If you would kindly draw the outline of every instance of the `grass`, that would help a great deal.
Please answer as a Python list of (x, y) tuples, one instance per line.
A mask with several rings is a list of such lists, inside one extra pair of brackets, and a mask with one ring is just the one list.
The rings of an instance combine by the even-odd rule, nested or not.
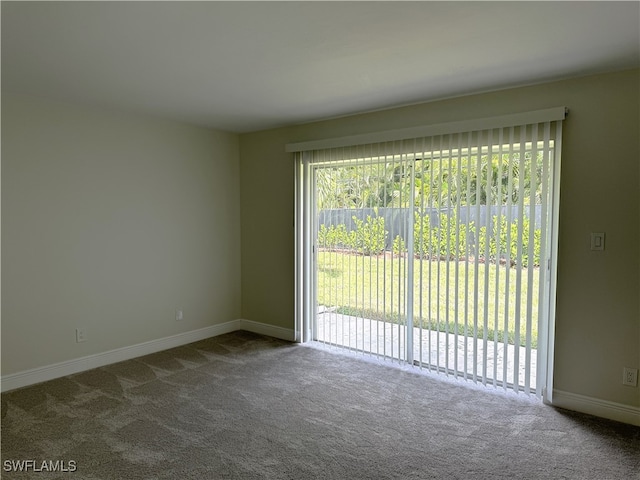
[[(513, 344), (526, 345), (528, 327), (532, 347), (537, 349), (537, 322), (539, 294), (539, 269), (508, 267), (503, 265), (475, 263), (473, 259), (466, 261), (414, 259), (413, 263), (414, 277), (414, 326), (450, 333), (484, 336)], [(393, 255), (367, 256), (337, 251), (322, 251), (318, 251), (318, 304), (334, 308), (340, 313), (371, 319), (406, 324), (407, 312), (406, 283), (410, 259)], [(529, 308), (533, 320), (528, 326), (526, 320)], [(529, 301), (528, 292), (530, 283), (532, 296)], [(478, 287), (477, 297), (475, 291), (476, 283)], [(519, 297), (521, 306), (516, 306)]]

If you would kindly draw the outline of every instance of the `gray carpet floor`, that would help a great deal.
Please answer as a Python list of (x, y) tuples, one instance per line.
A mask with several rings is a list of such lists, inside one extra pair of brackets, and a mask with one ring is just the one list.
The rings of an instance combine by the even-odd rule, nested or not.
[[(161, 479), (619, 479), (640, 479), (640, 428), (544, 406), (521, 395), (499, 393), (459, 382), (442, 381), (441, 377), (244, 332), (234, 333), (2, 394), (2, 478)], [(7, 461), (24, 460), (74, 462), (76, 472), (7, 472)]]

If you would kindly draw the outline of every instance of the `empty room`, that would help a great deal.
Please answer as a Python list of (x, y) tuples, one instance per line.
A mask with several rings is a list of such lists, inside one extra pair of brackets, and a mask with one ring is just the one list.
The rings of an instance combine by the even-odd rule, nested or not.
[(247, 2), (1, 2), (1, 478), (166, 479), (428, 479), (640, 479), (640, 2)]

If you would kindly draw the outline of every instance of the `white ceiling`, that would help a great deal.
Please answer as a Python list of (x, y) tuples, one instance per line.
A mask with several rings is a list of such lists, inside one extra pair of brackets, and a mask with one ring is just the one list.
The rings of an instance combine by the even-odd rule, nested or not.
[(181, 2), (2, 2), (2, 90), (151, 114), (228, 131), (246, 132), (459, 95), (640, 66), (640, 2)]

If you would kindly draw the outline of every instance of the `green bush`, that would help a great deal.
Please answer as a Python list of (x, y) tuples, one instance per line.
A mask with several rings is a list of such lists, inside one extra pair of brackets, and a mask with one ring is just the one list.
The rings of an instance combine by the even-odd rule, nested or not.
[(407, 251), (406, 245), (404, 239), (398, 235), (397, 235), (394, 240), (393, 245), (393, 253), (397, 255), (400, 255), (406, 253)]
[[(466, 224), (458, 224), (457, 215), (439, 214), (439, 225), (435, 226), (431, 225), (430, 216), (416, 212), (414, 226), (414, 255), (419, 258), (461, 260), (469, 256), (468, 236), (475, 238), (475, 226), (473, 222)], [(354, 216), (355, 229), (348, 233), (345, 224), (327, 226), (321, 225), (318, 232), (318, 246), (326, 248), (347, 248), (364, 255), (378, 255), (384, 251), (388, 232), (385, 228), (384, 216), (368, 217), (363, 221)], [(487, 226), (480, 227), (476, 255), (486, 262), (496, 262), (509, 259), (510, 264), (515, 264), (518, 250), (518, 219), (514, 219), (508, 226), (505, 214), (492, 217), (492, 226), (487, 246)], [(530, 220), (525, 217), (522, 221), (521, 267), (529, 266)], [(533, 242), (533, 266), (540, 266), (540, 251), (541, 233), (540, 229), (534, 229)], [(395, 254), (405, 253), (407, 249), (405, 241), (399, 235), (394, 239), (392, 250)], [(509, 245), (507, 245), (507, 233), (509, 233)], [(496, 242), (496, 231), (499, 237)]]
[(321, 224), (318, 233), (318, 246), (325, 248), (332, 246), (329, 239), (330, 235), (330, 231), (335, 227), (332, 226), (328, 228), (323, 224)]
[(355, 251), (364, 255), (378, 255), (384, 251), (386, 243), (386, 238), (388, 233), (385, 229), (385, 224), (384, 217), (378, 216), (374, 218), (367, 214), (366, 221), (361, 220), (354, 216), (353, 219), (357, 227), (349, 233), (349, 246)]
[(473, 222), (471, 225), (463, 224), (458, 224), (457, 216), (453, 214), (449, 216), (445, 214), (439, 214), (439, 226), (432, 226), (429, 215), (422, 216), (416, 212), (414, 227), (414, 254), (420, 258), (426, 258), (460, 260), (466, 257), (468, 253), (468, 244), (467, 237), (468, 233), (473, 227)]
[[(445, 214), (440, 214), (439, 219), (439, 226), (433, 229), (433, 242), (436, 247), (435, 252), (439, 258), (443, 259), (456, 260), (462, 259), (466, 257), (468, 252), (468, 246), (467, 237), (469, 225), (458, 223), (457, 215), (453, 214), (449, 216)], [(471, 224), (472, 229), (474, 224)]]
[(345, 224), (333, 225), (327, 228), (325, 224), (321, 224), (318, 233), (318, 243), (319, 247), (329, 248), (348, 247), (349, 245), (349, 236), (347, 232)]
[(414, 234), (414, 254), (419, 258), (428, 258), (431, 248), (432, 238), (430, 216), (428, 215), (423, 216), (417, 212), (415, 213)]
[[(501, 259), (508, 259), (511, 264), (516, 264), (518, 249), (518, 228), (519, 224), (518, 219), (514, 219), (512, 223), (507, 226), (507, 220), (505, 215), (493, 216), (488, 248), (489, 254), (487, 259), (487, 245), (486, 241), (487, 227), (481, 227), (479, 233), (478, 256), (486, 261), (491, 261), (495, 262)], [(530, 220), (525, 217), (522, 222), (522, 233), (521, 252), (522, 262), (521, 266), (526, 267), (529, 265), (530, 226)], [(533, 242), (533, 266), (540, 266), (540, 249), (541, 233), (540, 229), (534, 229)], [(496, 242), (496, 232), (499, 227), (498, 242)], [(509, 234), (509, 245), (507, 245), (507, 234)]]

